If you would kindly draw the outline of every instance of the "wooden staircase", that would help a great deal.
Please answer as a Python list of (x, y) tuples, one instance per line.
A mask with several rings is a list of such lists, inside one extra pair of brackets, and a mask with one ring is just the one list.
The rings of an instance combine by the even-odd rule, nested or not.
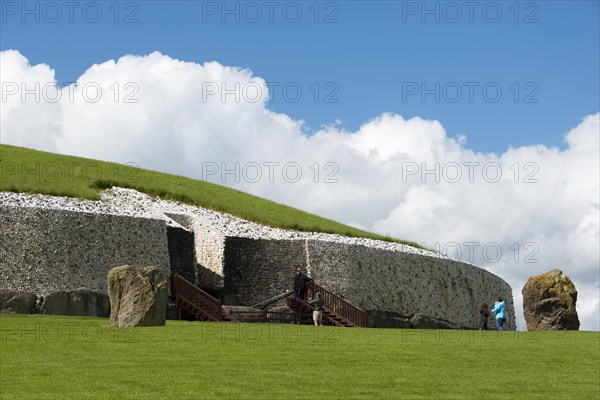
[[(319, 292), (324, 303), (323, 318), (324, 324), (342, 327), (368, 327), (366, 311), (354, 305), (337, 295), (312, 281), (309, 281), (306, 287), (305, 298), (301, 299), (290, 295), (290, 291), (278, 296), (274, 299), (282, 298), (287, 295), (287, 305), (296, 311), (299, 316), (312, 314), (313, 308), (305, 299), (311, 298), (315, 298)], [(179, 319), (181, 319), (182, 310), (189, 311), (197, 320), (208, 321), (217, 321), (240, 322), (237, 319), (223, 309), (221, 301), (202, 290), (181, 276), (176, 274), (171, 277), (175, 296), (175, 301), (179, 311)], [(270, 299), (265, 303), (274, 301)]]
[(300, 315), (304, 313), (312, 313), (313, 307), (305, 300), (311, 298), (315, 298), (319, 292), (324, 303), (323, 318), (324, 324), (345, 327), (368, 327), (367, 315), (366, 311), (354, 305), (332, 292), (317, 284), (313, 281), (307, 283), (307, 284), (304, 300), (293, 296), (287, 298), (287, 305), (291, 308), (297, 311)]
[(237, 319), (225, 311), (222, 307), (221, 301), (213, 297), (179, 275), (176, 274), (171, 277), (175, 293), (175, 301), (179, 311), (179, 319), (181, 319), (181, 313), (183, 309), (194, 315), (197, 320), (208, 321), (218, 321), (239, 322)]
[[(313, 307), (307, 302), (301, 299), (292, 296), (287, 299), (287, 306), (295, 310), (295, 311), (299, 317), (296, 317), (297, 323), (312, 324), (312, 319), (304, 320), (301, 316), (308, 316), (312, 318)], [(324, 306), (323, 313), (323, 325), (330, 325), (344, 327), (352, 327), (356, 325), (349, 321), (344, 319), (333, 312), (328, 307)]]

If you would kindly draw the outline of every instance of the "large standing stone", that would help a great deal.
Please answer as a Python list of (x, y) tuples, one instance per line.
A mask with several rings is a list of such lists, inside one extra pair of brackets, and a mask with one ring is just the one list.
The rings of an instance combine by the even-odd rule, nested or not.
[(51, 293), (45, 297), (40, 312), (44, 314), (56, 315), (79, 316), (92, 316), (105, 318), (109, 316), (110, 312), (110, 305), (109, 296), (100, 291), (84, 288), (80, 288), (70, 291), (60, 291)]
[(524, 313), (528, 331), (544, 330), (578, 330), (580, 325), (576, 309), (577, 291), (572, 281), (558, 269), (555, 269), (542, 275), (530, 277), (522, 290)]
[(108, 274), (108, 284), (111, 307), (110, 322), (111, 326), (121, 327), (142, 326), (159, 326), (165, 324), (168, 292), (168, 279), (158, 267), (131, 266), (127, 265), (111, 269)]
[(32, 293), (22, 291), (7, 289), (0, 289), (0, 313), (5, 314), (28, 314), (32, 313), (35, 307), (37, 296)]

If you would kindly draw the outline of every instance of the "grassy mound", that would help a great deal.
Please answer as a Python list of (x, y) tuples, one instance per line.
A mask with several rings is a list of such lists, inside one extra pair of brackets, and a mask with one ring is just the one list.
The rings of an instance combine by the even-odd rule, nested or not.
[(1, 349), (0, 375), (1, 379), (0, 394), (1, 399), (172, 399), (366, 399), (597, 399), (600, 395), (600, 332), (518, 332), (369, 329), (302, 326), (283, 324), (243, 324), (170, 321), (163, 327), (118, 329), (108, 327), (108, 319), (28, 315), (0, 315)]
[(132, 166), (62, 155), (5, 145), (0, 145), (0, 191), (24, 192), (98, 200), (102, 190), (115, 186), (134, 189), (149, 195), (203, 207), (227, 213), (255, 222), (273, 227), (311, 232), (333, 233), (348, 236), (369, 238), (397, 242), (419, 247), (416, 243), (379, 235), (358, 229), (296, 209), (219, 185), (175, 175), (140, 169)]

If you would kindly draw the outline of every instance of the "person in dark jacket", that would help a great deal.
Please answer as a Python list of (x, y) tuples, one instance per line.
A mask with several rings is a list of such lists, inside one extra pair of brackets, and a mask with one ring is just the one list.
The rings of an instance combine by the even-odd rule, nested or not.
[(297, 268), (294, 278), (294, 296), (298, 298), (303, 299), (304, 297), (305, 287), (307, 282), (311, 281), (311, 279), (303, 273), (298, 269)]
[(490, 314), (489, 315), (488, 304), (486, 303), (482, 303), (482, 304), (479, 311), (480, 313), (480, 330), (488, 330), (487, 322)]

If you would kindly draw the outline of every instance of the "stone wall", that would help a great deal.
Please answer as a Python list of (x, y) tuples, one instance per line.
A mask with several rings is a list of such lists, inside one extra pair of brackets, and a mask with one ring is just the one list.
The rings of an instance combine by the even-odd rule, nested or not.
[(478, 326), (480, 304), (485, 301), (491, 305), (498, 294), (505, 298), (508, 310), (507, 329), (514, 329), (515, 321), (511, 288), (504, 280), (480, 268), (452, 260), (374, 248), (363, 245), (302, 239), (256, 239), (223, 236), (213, 228), (188, 215), (166, 214), (181, 226), (164, 220), (37, 208), (0, 206), (0, 288), (28, 291), (39, 295), (85, 287), (107, 293), (106, 273), (113, 267), (127, 264), (156, 265), (167, 273), (177, 272), (218, 296), (222, 295), (225, 304), (254, 305), (292, 289), (293, 270), (302, 268), (320, 284), (366, 310), (410, 316), (414, 314), (423, 314), (436, 319), (449, 321), (455, 326), (474, 328)]
[(70, 290), (83, 287), (107, 292), (107, 273), (111, 268), (126, 264), (136, 264), (156, 266), (169, 273), (169, 258), (166, 223), (162, 220), (113, 215), (76, 212), (36, 208), (0, 206), (0, 288), (22, 290), (42, 295), (57, 291)]
[[(233, 298), (237, 296), (243, 305), (252, 305), (262, 302), (292, 289), (293, 283), (293, 275), (296, 268), (305, 268), (306, 264), (305, 253), (305, 240), (268, 240), (228, 237), (225, 241), (224, 274), (224, 293), (226, 302), (231, 303)], [(278, 302), (284, 304), (285, 300)]]
[(206, 229), (195, 227), (195, 246), (197, 258), (196, 261), (196, 271), (197, 273), (196, 280), (199, 286), (204, 287), (224, 287), (224, 282), (223, 278), (224, 274), (224, 263), (225, 237), (216, 234)]
[(202, 288), (222, 288), (224, 285), (223, 276), (225, 236), (219, 234), (206, 225), (189, 215), (166, 213), (168, 214), (164, 214), (194, 234), (195, 265), (196, 275), (192, 281)]
[[(413, 254), (378, 250), (359, 245), (314, 241), (307, 241), (306, 245), (309, 256), (308, 271), (313, 278), (327, 288), (341, 295), (354, 304), (367, 310), (389, 311), (409, 316), (418, 312), (434, 318), (450, 321), (454, 324), (466, 328), (477, 328), (479, 324), (479, 308), (482, 302), (486, 302), (491, 306), (498, 295), (506, 299), (508, 318), (507, 329), (516, 329), (511, 288), (504, 280), (487, 271), (472, 265), (452, 260), (436, 258)], [(490, 317), (491, 327), (495, 325)]]
[[(476, 266), (448, 259), (443, 259), (414, 254), (388, 251), (357, 245), (310, 240), (259, 240), (231, 237), (225, 239), (224, 280), (224, 297), (233, 303), (232, 296), (238, 296), (239, 304), (250, 305), (258, 303), (291, 289), (293, 272), (297, 268), (305, 269), (315, 281), (354, 304), (369, 311), (379, 311), (395, 313), (410, 317), (415, 314), (423, 314), (435, 319), (449, 321), (456, 327), (475, 328), (479, 326), (479, 308), (482, 302), (492, 305), (496, 296), (505, 297), (508, 310), (507, 329), (516, 329), (511, 288), (504, 280)], [(491, 317), (490, 326), (495, 327)]]
[[(196, 278), (196, 265), (195, 258), (194, 233), (187, 230), (179, 226), (175, 226), (167, 225), (167, 237), (170, 269), (170, 273), (179, 275), (191, 282), (195, 282)], [(170, 293), (174, 293), (174, 287), (172, 283), (170, 286)]]

